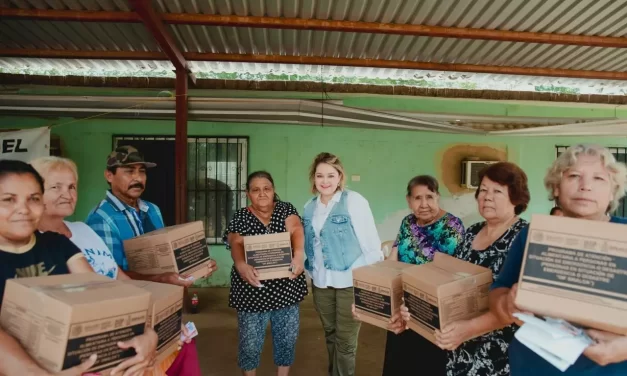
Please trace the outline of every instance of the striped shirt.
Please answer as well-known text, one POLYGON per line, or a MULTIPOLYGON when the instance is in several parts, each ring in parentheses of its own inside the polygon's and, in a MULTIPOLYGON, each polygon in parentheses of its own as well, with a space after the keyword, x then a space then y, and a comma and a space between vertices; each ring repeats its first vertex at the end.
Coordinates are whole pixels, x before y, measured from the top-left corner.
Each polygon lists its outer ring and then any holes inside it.
POLYGON ((128 265, 123 246, 123 241, 165 227, 160 210, 157 206, 147 201, 141 200, 138 201, 139 211, 121 201, 108 189, 105 199, 95 208, 91 211, 86 220, 86 224, 94 230, 102 239, 112 253, 117 264, 124 270, 128 270, 128 265))

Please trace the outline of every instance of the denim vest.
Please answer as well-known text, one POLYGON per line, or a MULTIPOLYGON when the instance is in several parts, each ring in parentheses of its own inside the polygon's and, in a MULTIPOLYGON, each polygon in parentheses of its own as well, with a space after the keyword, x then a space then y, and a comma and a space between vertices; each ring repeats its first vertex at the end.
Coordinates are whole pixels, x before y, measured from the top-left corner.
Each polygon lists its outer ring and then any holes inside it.
MULTIPOLYGON (((336 271, 346 271, 360 257, 362 253, 360 245, 352 225, 351 218, 347 206, 347 201, 348 191, 343 191, 340 200, 333 208, 329 214, 320 232, 320 239, 324 261, 324 267, 329 270, 336 271)), ((305 268, 311 272, 314 265, 314 249, 315 231, 312 225, 312 220, 318 199, 316 196, 305 209, 303 217, 303 221, 305 236, 305 251, 307 258, 305 262, 305 268)))

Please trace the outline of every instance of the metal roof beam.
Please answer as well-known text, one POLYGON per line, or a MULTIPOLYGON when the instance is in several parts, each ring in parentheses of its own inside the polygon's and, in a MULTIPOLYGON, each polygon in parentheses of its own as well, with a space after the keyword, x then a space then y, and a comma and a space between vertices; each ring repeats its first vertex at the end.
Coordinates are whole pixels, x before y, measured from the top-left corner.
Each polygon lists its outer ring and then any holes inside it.
POLYGON ((0 8, 0 18, 6 19, 10 18, 17 19, 26 19, 48 21, 67 21, 90 22, 120 22, 141 23, 142 20, 137 13, 133 12, 111 11, 90 11, 58 10, 52 9, 46 10, 38 9, 0 8))
MULTIPOLYGON (((272 17, 178 13, 164 13, 159 15, 163 23, 174 24, 240 27, 309 30, 387 34, 472 39, 564 45, 572 45, 604 47, 627 48, 627 38, 623 37, 594 36, 548 33, 513 31, 406 24, 399 24, 338 20, 330 20, 272 17)), ((133 12, 76 11, 0 8, 0 17, 45 20, 95 22, 141 22, 143 17, 133 12)), ((136 3, 142 0, 132 0, 136 3)))
POLYGON ((398 24, 340 20, 332 20, 249 16, 171 13, 164 15, 164 21, 171 24, 183 24, 221 26, 261 28, 292 29, 384 34, 405 35, 452 38, 504 41, 534 43, 607 47, 627 47, 627 37, 608 37, 546 33, 494 30, 471 28, 432 26, 417 24, 398 24))
MULTIPOLYGON (((584 79, 627 80, 627 72, 598 71, 508 66, 500 66, 465 64, 369 59, 299 56, 272 55, 232 54, 221 54, 188 52, 182 54, 185 59, 191 61, 212 61, 258 63, 291 64, 299 64, 333 66, 344 66, 441 71, 464 72, 494 74, 577 78, 584 79)), ((164 55, 159 52, 104 51, 39 50, 35 49, 0 49, 0 56, 15 57, 54 58, 77 59, 84 58, 118 60, 157 60, 164 59, 164 55)))
POLYGON ((165 53, 174 66, 177 72, 186 72, 194 85, 195 83, 195 77, 191 73, 186 59, 167 30, 161 19, 159 14, 153 9, 151 0, 131 0, 130 2, 145 26, 153 36, 163 52, 165 53))
POLYGON ((164 53, 156 51, 111 51, 89 50, 64 50, 42 49, 0 49, 0 56, 11 57, 49 58, 70 59, 92 59, 115 60, 168 60, 168 57, 164 53))

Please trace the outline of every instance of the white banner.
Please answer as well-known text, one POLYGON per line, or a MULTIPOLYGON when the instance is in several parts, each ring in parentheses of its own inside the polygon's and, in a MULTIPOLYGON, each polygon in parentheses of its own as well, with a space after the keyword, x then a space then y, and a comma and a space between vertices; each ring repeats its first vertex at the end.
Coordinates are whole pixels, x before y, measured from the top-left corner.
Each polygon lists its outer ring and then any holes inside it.
POLYGON ((49 156, 50 148, 50 127, 42 127, 40 128, 19 130, 19 131, 0 132, 0 159, 11 159, 29 162, 36 158, 45 156, 49 156))

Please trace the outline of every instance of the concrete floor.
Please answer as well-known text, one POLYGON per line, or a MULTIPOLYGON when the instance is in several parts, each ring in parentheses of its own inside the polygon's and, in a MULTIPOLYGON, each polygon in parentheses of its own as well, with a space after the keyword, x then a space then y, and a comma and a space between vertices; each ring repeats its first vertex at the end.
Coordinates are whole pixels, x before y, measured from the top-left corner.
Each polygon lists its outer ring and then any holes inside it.
MULTIPOLYGON (((237 376, 241 374, 237 364, 237 323, 235 311, 228 307, 228 288, 202 288, 200 289, 190 289, 192 293, 197 291, 199 298, 199 313, 191 315, 185 315, 184 322, 193 321, 199 331, 197 345, 203 376, 237 376)), ((311 291, 301 306, 301 322, 299 338, 297 344, 296 359, 290 374, 297 376, 326 376, 327 356, 322 326, 313 305, 311 291)), ((362 324, 359 341, 356 376, 381 376, 384 354, 386 331, 367 324, 362 324)), ((268 332, 262 356, 261 364, 257 372, 257 376, 266 376, 277 375, 273 362, 271 336, 268 332)))

